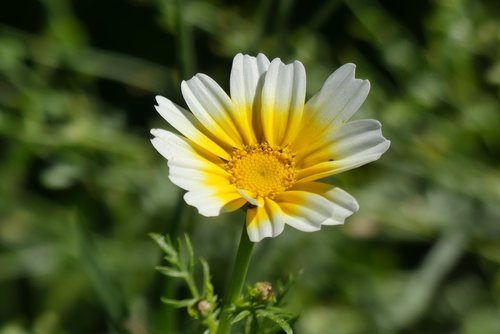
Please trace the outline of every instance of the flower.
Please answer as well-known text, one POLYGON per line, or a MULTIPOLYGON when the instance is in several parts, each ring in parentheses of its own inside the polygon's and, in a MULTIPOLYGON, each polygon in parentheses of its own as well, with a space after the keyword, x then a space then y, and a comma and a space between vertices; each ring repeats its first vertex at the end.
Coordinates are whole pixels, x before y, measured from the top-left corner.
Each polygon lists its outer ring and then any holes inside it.
POLYGON ((370 88, 369 81, 355 78, 355 64, 346 64, 330 75, 318 93, 305 103, 306 76, 304 67, 299 60, 285 66, 278 57, 270 62, 263 53, 255 57, 239 54, 234 57, 230 79, 230 96, 211 78, 203 74, 198 74, 181 84, 182 94, 191 112, 158 95, 156 111, 181 134, 161 129, 152 129, 152 144, 168 161, 170 181, 187 191, 183 199, 205 216, 217 216, 221 213, 237 210, 247 204, 246 225, 250 240, 256 242, 266 237, 274 237, 282 233, 286 224, 303 231, 317 231, 324 225, 343 224, 345 219, 358 210, 357 201, 342 189, 317 180, 355 168, 378 159, 389 148, 390 142, 382 136, 380 122, 370 119, 348 121, 365 100, 370 88))

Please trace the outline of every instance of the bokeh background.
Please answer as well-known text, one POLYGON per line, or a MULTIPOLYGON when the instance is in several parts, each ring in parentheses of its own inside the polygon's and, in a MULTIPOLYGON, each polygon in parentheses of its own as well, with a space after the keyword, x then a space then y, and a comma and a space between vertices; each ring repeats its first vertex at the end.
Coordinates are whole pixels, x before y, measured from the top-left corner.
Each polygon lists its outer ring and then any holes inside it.
POLYGON ((243 219, 241 212, 212 219, 203 218, 180 200, 182 193, 168 181, 166 163, 149 143, 150 127, 169 127, 153 109, 155 94, 165 95, 183 106, 179 82, 198 72, 207 73, 227 89, 232 58, 238 52, 303 61, 308 75, 308 97, 315 93, 329 74, 345 62, 357 63, 357 76, 371 80, 372 91, 356 118, 379 118, 385 135, 393 146, 379 161, 329 179, 356 196, 362 208, 343 227, 328 227, 312 235, 288 228, 280 237, 259 242, 250 267, 249 282, 277 279, 302 271, 288 298, 288 310, 301 314, 294 327, 298 334, 429 333, 500 334, 500 2, 483 0, 355 0, 351 1, 247 0, 237 2, 218 0, 20 0, 0 2, 0 334, 117 333, 127 330, 131 333, 201 333, 200 328, 191 324, 185 312, 172 310, 159 301, 161 295, 185 296, 186 289, 153 270, 161 260, 160 250, 146 234, 153 232, 191 235, 196 253, 210 262, 216 290, 223 293, 243 219))

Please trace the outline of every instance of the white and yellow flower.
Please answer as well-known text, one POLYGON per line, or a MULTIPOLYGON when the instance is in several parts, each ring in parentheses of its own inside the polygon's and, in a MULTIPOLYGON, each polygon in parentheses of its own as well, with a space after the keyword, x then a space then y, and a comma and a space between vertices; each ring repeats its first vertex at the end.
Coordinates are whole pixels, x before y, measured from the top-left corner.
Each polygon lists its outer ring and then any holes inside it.
POLYGON ((359 208, 355 199, 340 188, 317 180, 357 167, 378 159, 389 148, 390 142, 382 136, 380 122, 368 119, 347 122, 365 100, 370 88, 368 80, 355 79, 355 64, 346 64, 330 75, 318 93, 305 103, 306 75, 302 63, 298 62, 286 65, 276 58, 270 62, 262 53, 255 57, 239 54, 234 57, 230 80, 230 97, 212 78, 200 73, 181 85, 183 96, 191 112, 158 95, 156 110, 179 134, 160 129, 151 129, 153 146, 168 160, 170 181, 187 191, 183 199, 205 216, 216 216, 223 212, 234 211, 247 204, 246 225, 250 240, 256 242, 264 238, 280 235, 286 224, 303 231, 317 231, 324 225, 341 224, 359 208))

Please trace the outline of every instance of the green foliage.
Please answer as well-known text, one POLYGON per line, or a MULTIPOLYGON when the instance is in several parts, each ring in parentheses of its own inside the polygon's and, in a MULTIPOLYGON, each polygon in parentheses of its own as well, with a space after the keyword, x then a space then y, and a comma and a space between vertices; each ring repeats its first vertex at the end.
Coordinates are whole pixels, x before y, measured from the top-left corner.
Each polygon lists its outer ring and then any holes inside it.
MULTIPOLYGON (((319 233, 307 234, 288 229, 278 238, 261 242, 256 248, 249 274, 249 282, 272 281, 288 272, 304 271, 288 295, 285 311, 301 315, 296 322, 285 320, 298 333, 313 334, 410 333, 499 333, 500 296, 500 131, 500 9, 497 1, 473 0, 393 1, 384 0, 314 1, 241 1, 198 0, 54 1, 1 1, 0 10, 0 333, 179 333, 199 333, 199 328, 187 325, 190 316, 158 301, 161 295, 173 300, 191 300, 192 294, 184 286, 171 283, 185 278, 158 278, 159 250, 146 236, 151 230, 175 235, 188 232, 197 251, 210 263, 213 287, 197 285, 199 292, 223 291, 242 214, 228 214, 216 219, 204 219, 182 203, 181 192, 168 181, 166 162, 150 147, 148 132, 151 127, 168 127, 152 109, 155 94, 163 94, 183 106, 179 82, 195 72, 205 72, 228 88, 231 59, 238 52, 301 60, 308 71, 308 97, 317 91, 329 73, 346 61, 357 64, 357 76, 370 79, 372 90, 358 117, 381 119, 385 136, 392 141, 390 151, 378 162, 328 180, 355 195, 362 209, 342 227, 326 227, 319 233)), ((257 319, 273 330, 281 330, 280 324, 261 314, 257 319)), ((253 315, 241 310, 240 329, 253 315)))
MULTIPOLYGON (((190 298, 178 300, 162 297, 161 301, 175 308, 186 308, 189 315, 207 328, 206 333, 216 334, 218 326, 220 310, 212 282, 208 263, 204 259, 200 259, 202 274, 201 284, 196 284, 195 261, 194 251, 190 239, 186 233, 183 243, 179 238, 175 246, 168 234, 165 238, 161 234, 151 233, 151 237, 165 254, 164 259, 168 265, 155 267, 160 273, 171 278, 182 279, 190 291, 190 298)), ((279 284, 279 290, 275 293, 270 282, 257 282, 252 287, 248 287, 247 292, 235 304, 229 305, 230 319, 233 324, 246 320, 244 328, 244 334, 259 333, 265 334, 277 333, 282 330, 288 334, 292 333, 291 323, 297 319, 282 308, 285 295, 294 280, 292 276, 285 282, 279 284), (265 320, 269 320, 277 326, 266 324, 265 320)))
POLYGON ((239 302, 235 304, 232 310, 232 323, 235 324, 244 320, 244 334, 259 333, 279 333, 283 331, 288 334, 293 333, 292 328, 293 324, 298 318, 285 309, 285 300, 286 294, 295 281, 295 276, 289 276, 285 282, 279 282, 277 285, 277 291, 275 291, 271 283, 267 282, 258 282, 247 288, 247 292, 241 298, 239 302))
POLYGON ((175 247, 169 235, 165 237, 151 232, 150 236, 159 246, 166 255, 164 258, 167 262, 169 266, 157 266, 156 269, 165 276, 183 279, 189 289, 191 296, 189 299, 177 300, 164 297, 160 299, 165 303, 176 308, 186 308, 190 316, 195 319, 200 321, 208 329, 210 333, 215 333, 217 326, 217 316, 219 312, 217 304, 217 297, 214 293, 214 289, 211 280, 209 267, 207 263, 204 259, 200 259, 200 263, 202 268, 202 279, 201 288, 198 288, 195 277, 195 260, 194 251, 190 239, 186 233, 183 244, 179 238, 175 247))

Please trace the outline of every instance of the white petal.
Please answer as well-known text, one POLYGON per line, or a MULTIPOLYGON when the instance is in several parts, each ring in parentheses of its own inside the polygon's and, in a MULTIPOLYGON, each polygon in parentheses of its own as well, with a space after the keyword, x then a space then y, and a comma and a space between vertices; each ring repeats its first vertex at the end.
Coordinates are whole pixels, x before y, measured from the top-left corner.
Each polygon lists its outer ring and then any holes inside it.
POLYGON ((359 210, 359 206, 355 198, 343 190, 330 184, 315 182, 308 182, 306 183, 300 183, 295 185, 293 189, 296 190, 306 191, 320 195, 327 199, 330 203, 331 216, 321 224, 323 225, 334 225, 343 224, 346 218, 359 210))
POLYGON ((289 143, 296 137, 302 118, 304 107, 306 80, 305 70, 301 62, 295 61, 293 64, 285 65, 277 58, 272 61, 266 74, 262 94, 262 102, 261 119, 265 137, 268 142, 272 145, 285 145, 289 143))
POLYGON ((169 172, 169 179, 178 186, 188 191, 185 195, 184 198, 187 203, 197 208, 200 214, 207 216, 216 216, 222 212, 234 210, 244 205, 246 201, 238 192, 234 186, 229 182, 227 173, 223 168, 202 156, 183 138, 166 130, 154 129, 150 132, 156 137, 151 140, 154 147, 168 160, 169 172))
POLYGON ((340 129, 332 133, 331 144, 334 159, 339 160, 350 156, 362 154, 367 155, 374 153, 383 153, 388 149, 389 141, 383 137, 381 130, 382 124, 376 120, 360 120, 347 123, 340 129))
POLYGON ((215 136, 234 147, 242 147, 242 138, 236 127, 232 118, 231 112, 234 108, 232 101, 217 83, 209 77, 203 74, 197 74, 192 79, 182 82, 181 87, 183 96, 190 109, 202 125, 215 136))
POLYGON ((303 125, 300 131, 302 133, 308 133, 308 139, 301 138, 294 144, 294 148, 299 152, 307 149, 322 141, 323 137, 349 120, 362 104, 366 98, 370 89, 370 84, 368 80, 355 79, 355 64, 345 64, 328 77, 320 91, 307 102, 304 109, 303 125))
POLYGON ((352 159, 358 156, 363 157, 362 162, 367 163, 376 159, 388 149, 390 145, 389 141, 383 137, 380 122, 374 120, 366 119, 349 122, 340 128, 332 132, 325 138, 323 142, 316 145, 316 149, 312 147, 308 150, 304 150, 297 158, 302 166, 311 166, 323 162, 330 161, 335 161, 342 166, 342 171, 356 160, 356 166, 350 167, 352 168, 359 166, 359 159, 352 159))
POLYGON ((255 143, 257 139, 253 129, 254 117, 257 117, 260 111, 260 103, 261 93, 264 75, 268 68, 270 63, 265 55, 259 54, 255 57, 239 54, 234 57, 231 73, 230 82, 230 88, 231 98, 234 103, 233 113, 236 113, 233 117, 236 121, 239 127, 240 131, 244 136, 247 144, 255 143))
POLYGON ((228 186, 213 188, 201 188, 187 192, 184 196, 185 203, 197 208, 199 213, 204 216, 209 217, 217 216, 221 213, 226 212, 233 211, 239 208, 245 204, 246 200, 241 197, 239 193, 235 191, 234 186, 228 184, 228 186))
POLYGON ((297 178, 300 182, 307 182, 317 180, 349 170, 359 167, 380 158, 381 154, 387 150, 390 144, 388 141, 384 146, 380 147, 380 153, 375 153, 367 155, 358 155, 350 157, 337 161, 326 162, 317 164, 299 171, 297 178))
POLYGON ((154 107, 162 117, 178 131, 193 142, 196 143, 203 143, 203 147, 209 151, 227 160, 230 158, 230 154, 200 131, 201 126, 194 116, 188 111, 175 104, 169 100, 161 96, 157 96, 156 100, 159 105, 154 107))
POLYGON ((319 230, 324 222, 331 218, 332 214, 331 209, 331 202, 322 196, 308 191, 296 190, 287 191, 277 195, 275 199, 282 210, 285 217, 285 223, 299 230, 307 232, 311 232, 319 230))
POLYGON ((274 237, 282 233, 284 229, 284 218, 280 208, 274 201, 266 198, 263 207, 257 207, 248 209, 246 219, 247 231, 249 238, 252 242, 257 242, 266 237, 274 237))
MULTIPOLYGON (((156 137, 151 140, 153 145, 160 154, 168 160, 177 158, 175 156, 187 156, 186 152, 190 153, 193 149, 187 142, 171 132, 161 129, 152 129, 151 134, 156 137)), ((188 155, 191 156, 191 154, 188 155)))
POLYGON ((319 120, 319 123, 330 127, 349 120, 362 104, 366 98, 370 89, 370 84, 368 80, 355 79, 355 70, 356 66, 353 64, 345 64, 328 77, 320 91, 306 103, 306 113, 314 113, 319 120))
POLYGON ((225 170, 219 166, 201 156, 195 151, 191 145, 177 135, 165 130, 159 129, 154 129, 150 132, 156 137, 151 140, 154 147, 168 160, 169 170, 169 177, 173 183, 186 190, 198 189, 200 185, 206 183, 208 179, 213 183, 228 184, 227 174, 225 170))

